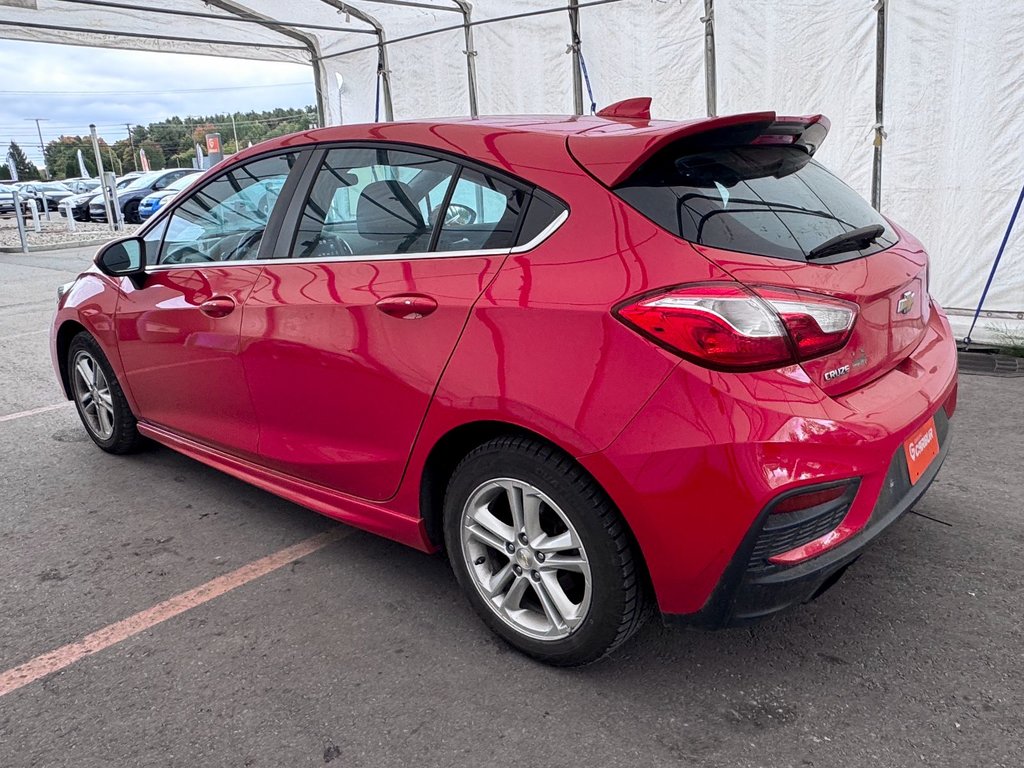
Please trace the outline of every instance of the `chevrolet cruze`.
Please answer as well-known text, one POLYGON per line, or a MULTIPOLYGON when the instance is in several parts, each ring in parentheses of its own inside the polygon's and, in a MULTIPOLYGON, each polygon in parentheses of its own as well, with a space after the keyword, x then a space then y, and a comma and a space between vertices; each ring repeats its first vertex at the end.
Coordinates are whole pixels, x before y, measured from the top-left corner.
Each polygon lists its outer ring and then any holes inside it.
POLYGON ((94 266, 61 290, 51 341, 56 372, 95 444, 112 454, 133 451, 146 437, 325 515, 426 551, 445 551, 467 599, 491 629, 521 651, 558 666, 590 663, 625 642, 654 608, 668 621, 706 627, 742 624, 809 600, 832 585, 868 544, 915 504, 935 477, 947 452, 957 389, 955 344, 945 315, 928 293, 928 258, 919 241, 879 213, 812 157, 829 130, 826 118, 754 113, 682 122, 650 120, 648 99, 615 104, 593 117, 526 116, 332 127, 275 139, 226 159, 160 211, 137 235, 101 248, 94 266))

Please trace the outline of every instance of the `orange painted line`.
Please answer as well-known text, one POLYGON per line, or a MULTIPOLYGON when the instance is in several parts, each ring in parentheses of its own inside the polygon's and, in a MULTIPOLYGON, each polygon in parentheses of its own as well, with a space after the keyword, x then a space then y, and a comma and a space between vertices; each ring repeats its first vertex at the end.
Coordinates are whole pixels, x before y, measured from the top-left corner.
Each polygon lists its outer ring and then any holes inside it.
POLYGON ((278 569, 302 557, 307 556, 351 534, 354 529, 340 527, 312 537, 230 572, 94 632, 77 641, 38 656, 23 664, 0 674, 0 697, 65 668, 88 656, 121 642, 152 627, 278 569))
POLYGON ((41 407, 33 409, 0 416, 0 423, 38 414, 63 408, 74 404, 71 400, 53 405, 41 407))

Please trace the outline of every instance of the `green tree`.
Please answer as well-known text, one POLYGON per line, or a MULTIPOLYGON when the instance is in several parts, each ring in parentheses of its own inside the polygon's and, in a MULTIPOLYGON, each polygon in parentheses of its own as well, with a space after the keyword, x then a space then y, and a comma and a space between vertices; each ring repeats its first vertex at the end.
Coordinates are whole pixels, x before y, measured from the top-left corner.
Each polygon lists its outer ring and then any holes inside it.
POLYGON ((12 141, 9 148, 9 157, 14 161, 18 176, 21 181, 39 180, 41 176, 39 169, 28 159, 24 152, 16 142, 12 141))

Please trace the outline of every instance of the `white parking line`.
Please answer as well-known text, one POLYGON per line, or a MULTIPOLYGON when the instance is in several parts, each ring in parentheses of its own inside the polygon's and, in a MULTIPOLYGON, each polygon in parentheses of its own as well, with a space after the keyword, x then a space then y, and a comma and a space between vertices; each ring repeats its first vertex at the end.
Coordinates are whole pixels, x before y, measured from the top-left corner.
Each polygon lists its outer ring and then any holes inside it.
POLYGON ((170 598, 128 617, 89 634, 79 640, 38 656, 19 666, 0 673, 0 697, 65 668, 88 656, 108 648, 174 617, 294 562, 350 535, 355 529, 339 526, 243 566, 234 571, 215 578, 193 589, 170 598))
POLYGON ((68 401, 60 403, 6 415, 0 417, 0 422, 4 422, 35 415, 67 407, 73 405, 73 401, 68 401))

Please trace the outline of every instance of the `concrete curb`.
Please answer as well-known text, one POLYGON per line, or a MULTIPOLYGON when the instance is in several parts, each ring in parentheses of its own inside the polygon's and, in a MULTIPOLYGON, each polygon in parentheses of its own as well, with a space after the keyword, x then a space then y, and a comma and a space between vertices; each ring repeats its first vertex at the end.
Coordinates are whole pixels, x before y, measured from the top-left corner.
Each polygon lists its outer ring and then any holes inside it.
MULTIPOLYGON (((44 251, 52 251, 76 249, 81 248, 99 246, 109 242, 112 238, 105 238, 100 240, 80 241, 48 245, 28 245, 28 253, 44 251)), ((22 249, 18 246, 10 247, 4 246, 0 248, 0 254, 18 254, 22 253, 22 249)))

